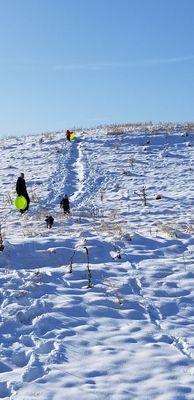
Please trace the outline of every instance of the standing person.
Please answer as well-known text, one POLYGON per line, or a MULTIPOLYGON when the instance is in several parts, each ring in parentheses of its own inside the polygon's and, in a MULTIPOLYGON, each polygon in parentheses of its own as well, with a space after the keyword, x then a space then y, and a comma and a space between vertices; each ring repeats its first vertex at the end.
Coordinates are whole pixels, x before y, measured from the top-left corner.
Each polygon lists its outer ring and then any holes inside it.
POLYGON ((16 187, 16 191, 18 196, 24 196, 27 201, 27 205, 25 209, 24 210, 20 210, 21 214, 22 213, 29 209, 30 200, 26 187, 26 183, 24 177, 24 173, 21 173, 17 180, 16 187))
POLYGON ((68 130, 66 132, 66 137, 69 142, 70 140, 71 132, 68 130))
POLYGON ((70 213, 70 211, 69 200, 67 194, 65 194, 65 195, 61 201, 60 203, 60 207, 63 208, 65 214, 70 213))

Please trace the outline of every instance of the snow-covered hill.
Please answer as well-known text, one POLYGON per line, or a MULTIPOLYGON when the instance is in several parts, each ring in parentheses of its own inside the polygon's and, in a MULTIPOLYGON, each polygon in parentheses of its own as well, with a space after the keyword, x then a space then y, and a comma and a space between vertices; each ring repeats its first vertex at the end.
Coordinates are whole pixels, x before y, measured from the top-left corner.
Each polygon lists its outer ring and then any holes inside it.
POLYGON ((107 134, 106 128, 79 132, 74 142, 68 143, 61 133, 1 140, 1 180, 0 219, 5 249, 0 255, 0 399, 26 400, 194 400, 194 213, 193 179, 194 162, 194 136, 177 133, 142 133, 107 134), (24 172, 31 201, 29 213, 21 214, 11 204, 15 194, 15 184, 20 172, 24 172), (65 192, 70 196, 71 213, 69 217, 64 216, 59 206, 60 201, 65 192), (48 212, 54 216, 55 221, 52 230, 47 229, 44 220, 48 212))

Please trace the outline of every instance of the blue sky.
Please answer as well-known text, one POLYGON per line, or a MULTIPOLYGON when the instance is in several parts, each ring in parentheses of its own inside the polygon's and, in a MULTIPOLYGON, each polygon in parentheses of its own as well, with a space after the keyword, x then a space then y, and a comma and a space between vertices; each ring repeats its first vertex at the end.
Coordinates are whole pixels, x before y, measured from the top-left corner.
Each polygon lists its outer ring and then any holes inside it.
POLYGON ((0 135, 12 135, 64 129, 75 126, 94 126, 101 123, 139 121, 189 121, 194 120, 194 4, 194 0, 0 0, 0 135))

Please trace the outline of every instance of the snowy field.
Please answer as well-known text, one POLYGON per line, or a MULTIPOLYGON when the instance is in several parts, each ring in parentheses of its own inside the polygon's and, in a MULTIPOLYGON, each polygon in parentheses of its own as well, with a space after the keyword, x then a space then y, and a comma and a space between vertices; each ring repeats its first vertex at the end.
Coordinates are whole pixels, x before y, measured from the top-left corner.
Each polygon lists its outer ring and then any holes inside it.
POLYGON ((108 134, 105 128, 76 133, 78 140, 68 143, 61 133, 15 138, 0 139, 0 162, 1 177, 0 219, 5 249, 0 255, 0 399, 27 400, 194 400, 194 191, 194 135, 181 133, 140 133, 108 134), (15 184, 20 172, 24 172, 31 201, 30 210, 21 215, 12 204, 15 193, 15 184), (60 200, 65 193, 70 196, 71 216, 64 216, 59 206, 60 200), (44 221, 47 213, 51 213, 55 219, 53 229, 47 229, 44 221))

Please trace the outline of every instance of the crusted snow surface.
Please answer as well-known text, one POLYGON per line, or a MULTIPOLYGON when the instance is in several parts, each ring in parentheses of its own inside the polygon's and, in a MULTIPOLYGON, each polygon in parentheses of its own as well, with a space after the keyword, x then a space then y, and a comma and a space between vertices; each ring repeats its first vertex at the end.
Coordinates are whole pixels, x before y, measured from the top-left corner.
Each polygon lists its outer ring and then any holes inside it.
POLYGON ((1 139, 1 190, 0 213, 4 249, 0 255, 0 399, 27 400, 194 400, 194 241, 193 235, 194 219, 193 213, 194 199, 193 192, 194 148, 193 134, 186 136, 180 132, 155 134, 140 132, 107 135, 106 128, 78 132, 75 142, 67 143, 61 133, 15 138, 1 139), (15 184, 20 172, 24 172, 31 201, 29 212, 21 215, 12 204, 15 194, 15 184), (65 216, 59 206, 60 200, 66 192, 69 196, 72 214, 65 216), (53 229, 46 229, 45 217, 50 212, 55 219, 53 229))

